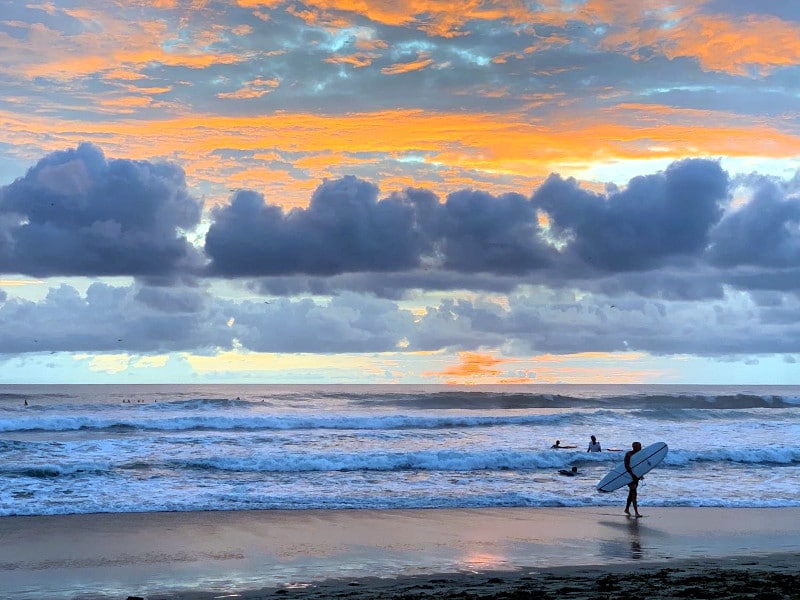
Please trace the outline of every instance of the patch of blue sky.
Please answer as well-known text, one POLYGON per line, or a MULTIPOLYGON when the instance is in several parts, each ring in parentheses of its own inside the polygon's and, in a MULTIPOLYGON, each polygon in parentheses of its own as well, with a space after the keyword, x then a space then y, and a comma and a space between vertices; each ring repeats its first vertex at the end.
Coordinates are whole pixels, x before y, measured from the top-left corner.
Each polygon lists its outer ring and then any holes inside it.
POLYGON ((593 164, 583 167, 560 169, 561 174, 574 177, 580 180, 604 183, 613 183, 619 185, 624 185, 634 177, 646 175, 655 171, 664 171, 674 160, 671 156, 661 158, 648 158, 614 161, 593 164))
POLYGON ((679 91, 688 92, 716 92, 719 90, 713 86, 703 85, 671 85, 667 87, 655 87, 647 89, 642 89, 637 92, 639 95, 646 96, 675 92, 679 91))
POLYGON ((418 153, 412 152, 410 153, 406 153, 396 158, 397 161, 403 163, 428 163, 428 153, 418 153))
MULTIPOLYGON (((560 7, 561 12, 573 12, 584 7, 586 4, 587 0, 561 0, 560 7)), ((533 3, 538 9, 543 11, 552 10, 550 3, 543 4, 541 3, 533 3)))
POLYGON ((19 148, 11 144, 0 142, 0 155, 4 156, 0 164, 0 186, 9 185, 30 167, 32 166, 32 162, 24 160, 19 154, 19 148))
POLYGON ((490 65, 492 61, 491 57, 483 55, 468 49, 453 48, 449 51, 454 54, 467 63, 483 67, 490 65))
POLYGON ((179 35, 173 38, 163 41, 161 45, 161 49, 168 53, 173 53, 180 47, 184 46, 188 43, 188 39, 179 34, 179 35))
POLYGON ((399 57, 406 56, 410 54, 415 55, 419 53, 430 53, 437 49, 437 45, 429 41, 421 40, 409 40, 394 44, 392 51, 393 57, 399 57))
POLYGON ((739 156, 735 157, 726 157, 721 159, 720 163, 724 169, 728 171, 731 175, 743 175, 756 172, 762 175, 767 175, 777 177, 783 179, 791 179, 800 175, 800 170, 797 165, 800 164, 800 156, 776 157, 778 158, 757 156, 739 156))
POLYGON ((319 44, 321 49, 335 53, 339 52, 354 44, 358 40, 371 40, 374 36, 374 29, 367 27, 360 27, 359 26, 345 28, 331 32, 326 31, 327 36, 327 40, 319 44))

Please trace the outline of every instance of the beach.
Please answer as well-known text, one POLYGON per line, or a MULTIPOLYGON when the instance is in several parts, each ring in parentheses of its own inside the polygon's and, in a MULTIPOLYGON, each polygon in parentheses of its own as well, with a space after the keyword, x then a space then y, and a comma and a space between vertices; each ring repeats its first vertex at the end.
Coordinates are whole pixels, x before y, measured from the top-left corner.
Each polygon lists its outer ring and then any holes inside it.
POLYGON ((493 508, 471 509, 222 511, 26 516, 0 518, 0 597, 17 599, 104 598, 190 599, 283 597, 400 598, 517 598, 732 597, 746 589, 752 598, 797 598, 800 545, 800 507, 744 508, 642 507, 643 519, 626 518, 620 506, 581 508, 493 508))

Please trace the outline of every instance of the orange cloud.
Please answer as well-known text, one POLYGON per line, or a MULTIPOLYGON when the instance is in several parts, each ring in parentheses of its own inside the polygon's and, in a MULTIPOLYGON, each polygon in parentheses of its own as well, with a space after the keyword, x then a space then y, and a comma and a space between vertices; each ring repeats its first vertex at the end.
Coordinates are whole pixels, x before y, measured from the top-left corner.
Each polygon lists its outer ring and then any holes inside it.
POLYGON ((306 0, 303 4, 306 10, 300 11, 295 4, 286 0, 236 0, 240 6, 253 9, 285 7, 287 11, 301 18, 308 24, 312 25, 345 27, 355 21, 355 15, 383 25, 413 27, 432 36, 451 37, 464 34, 462 29, 469 21, 506 19, 516 23, 530 22, 536 12, 529 10, 524 0, 406 0, 306 0))
POLYGON ((247 60, 249 56, 213 51, 209 48, 226 33, 224 29, 212 26, 208 31, 196 31, 193 39, 177 43, 174 34, 165 21, 133 22, 116 17, 111 13, 83 9, 69 11, 70 16, 86 23, 85 31, 74 35, 52 29, 40 23, 29 24, 26 39, 11 38, 5 34, 0 35, 0 50, 5 58, 0 65, 0 72, 30 79, 45 77, 62 81, 76 80, 86 76, 107 71, 117 76, 127 72, 126 78, 131 80, 138 70, 153 63, 197 69, 217 64, 234 64, 247 60))
POLYGON ((447 384, 464 385, 469 385, 491 383, 515 384, 530 383, 534 380, 526 374, 507 374, 499 366, 504 364, 518 362, 515 360, 498 358, 490 354, 485 354, 469 352, 463 352, 458 354, 459 364, 449 366, 438 372, 423 372, 421 376, 444 380, 447 384))
POLYGON ((103 78, 109 80, 121 80, 134 81, 143 79, 147 79, 147 76, 140 73, 123 69, 115 69, 104 73, 103 74, 103 78))
POLYGON ((642 353, 615 353, 593 352, 558 355, 547 354, 524 358, 507 357, 501 358, 489 353, 462 352, 458 356, 458 363, 447 366, 440 370, 423 372, 421 376, 456 385, 499 384, 522 384, 531 383, 544 384, 567 383, 639 383, 656 380, 663 376, 665 372, 655 369, 641 368, 640 364, 648 358, 642 353))
POLYGON ((360 52, 349 55, 338 55, 324 59, 326 62, 334 64, 349 64, 357 68, 365 67, 371 65, 374 59, 379 56, 376 54, 360 52))
MULTIPOLYGON (((779 129, 779 122, 757 121, 726 113, 678 110, 672 108, 629 104, 619 108, 578 116, 565 112, 545 126, 530 120, 529 115, 478 113, 435 113, 418 110, 381 111, 335 115, 283 112, 264 115, 229 117, 210 114, 182 115, 164 108, 172 117, 157 121, 108 119, 103 122, 71 121, 49 115, 48 107, 22 118, 17 112, 0 112, 0 127, 8 144, 31 153, 27 160, 36 160, 44 153, 91 141, 102 147, 109 156, 141 159, 166 158, 177 161, 186 171, 191 185, 209 181, 227 192, 237 171, 244 170, 266 178, 256 189, 270 196, 277 179, 265 176, 271 165, 251 158, 248 164, 225 160, 217 154, 221 150, 258 154, 269 148, 287 157, 301 172, 287 174, 280 165, 275 175, 285 179, 274 199, 292 207, 309 201, 304 191, 324 178, 358 172, 367 160, 378 174, 375 183, 407 180, 413 173, 419 183, 434 180, 433 190, 442 195, 464 187, 492 188, 496 191, 529 191, 552 171, 576 176, 599 165, 641 160, 643 156, 674 160, 691 156, 770 157, 783 160, 800 156, 800 137, 779 129), (396 160, 405 155, 418 156, 417 162, 409 163, 396 160), (285 194, 294 186, 303 193, 285 194)), ((117 100, 110 105, 130 108, 130 102, 117 100)), ((108 110, 112 106, 96 104, 96 110, 108 110)))
POLYGON ((432 59, 428 58, 424 55, 420 55, 418 60, 405 63, 398 63, 381 69, 381 72, 386 75, 392 75, 420 70, 425 68, 430 65, 433 61, 432 59))
POLYGON ((277 79, 271 79, 267 80, 259 78, 245 83, 244 87, 232 92, 219 92, 216 96, 222 99, 249 99, 261 97, 271 92, 281 84, 277 79))
POLYGON ((736 75, 750 75, 752 70, 762 75, 782 66, 800 64, 800 26, 771 16, 750 15, 734 20, 722 14, 702 14, 704 1, 684 0, 668 3, 651 0, 590 0, 580 12, 586 22, 607 24, 610 29, 600 46, 613 51, 624 52, 638 59, 641 48, 655 49, 671 59, 682 57, 696 59, 705 70, 725 72, 736 75))
POLYGON ((748 75, 750 69, 754 69, 760 74, 766 74, 778 67, 800 64, 800 26, 772 17, 749 16, 735 22, 723 18, 702 16, 695 19, 685 27, 679 29, 663 44, 665 54, 670 58, 685 56, 695 57, 706 70, 722 71, 738 75, 748 75))

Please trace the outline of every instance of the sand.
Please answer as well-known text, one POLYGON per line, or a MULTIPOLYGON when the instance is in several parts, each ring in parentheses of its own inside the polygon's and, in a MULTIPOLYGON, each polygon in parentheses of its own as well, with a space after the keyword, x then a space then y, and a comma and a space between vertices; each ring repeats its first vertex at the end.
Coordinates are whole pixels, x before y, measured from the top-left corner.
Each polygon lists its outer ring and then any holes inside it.
POLYGON ((236 511, 232 512, 114 514, 0 518, 0 597, 21 600, 73 598, 128 598, 204 600, 212 598, 525 598, 758 598, 800 598, 800 508, 753 509, 689 508, 643 508, 644 519, 626 518, 619 507, 589 508, 523 508, 439 510, 236 511))

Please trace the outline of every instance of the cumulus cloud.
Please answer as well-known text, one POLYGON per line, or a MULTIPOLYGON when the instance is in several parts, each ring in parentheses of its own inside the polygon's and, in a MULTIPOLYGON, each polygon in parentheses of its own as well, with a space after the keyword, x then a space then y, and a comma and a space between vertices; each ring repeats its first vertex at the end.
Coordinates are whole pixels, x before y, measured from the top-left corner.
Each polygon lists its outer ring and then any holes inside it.
POLYGON ((570 233, 569 249, 577 254, 585 263, 607 271, 622 271, 651 268, 668 264, 676 257, 701 255, 708 242, 709 231, 722 215, 721 203, 727 198, 728 177, 717 162, 706 160, 687 160, 674 163, 663 173, 633 178, 623 191, 615 191, 604 197, 581 189, 574 180, 564 180, 556 175, 550 177, 534 194, 533 201, 550 215, 556 227, 570 233))
POLYGON ((254 192, 238 192, 229 205, 217 211, 205 241, 212 274, 224 276, 333 275, 349 272, 390 272, 427 266, 462 273, 523 274, 546 268, 562 270, 569 265, 615 272, 664 266, 681 257, 700 257, 708 244, 709 232, 722 215, 722 203, 727 198, 728 177, 716 161, 688 160, 673 164, 663 173, 632 179, 627 187, 604 196, 582 189, 577 182, 553 175, 529 198, 516 193, 496 197, 484 191, 466 190, 450 194, 443 203, 424 190, 408 190, 378 201, 376 187, 353 177, 325 183, 316 191, 308 209, 296 209, 286 213, 254 192), (542 213, 547 217, 547 229, 541 224, 542 213))
POLYGON ((796 267, 800 262, 800 194, 788 195, 786 189, 773 179, 765 178, 756 178, 750 183, 756 186, 752 199, 726 216, 712 232, 709 256, 712 262, 723 267, 729 267, 745 265, 752 266, 783 268, 796 267))
POLYGON ((721 298, 725 284, 746 288, 749 277, 757 288, 769 289, 770 272, 744 272, 727 269, 741 264, 782 265, 777 261, 753 263, 758 254, 778 253, 790 262, 798 243, 794 201, 779 204, 762 190, 747 208, 730 208, 732 182, 717 161, 696 159, 675 162, 664 171, 632 179, 626 187, 611 187, 604 195, 582 188, 577 181, 553 175, 529 197, 518 194, 493 195, 481 190, 465 190, 448 195, 442 202, 431 190, 408 189, 379 200, 375 186, 353 177, 327 182, 317 190, 308 208, 285 212, 253 192, 239 192, 228 205, 215 212, 206 240, 210 274, 221 277, 247 277, 257 279, 252 288, 271 295, 334 294, 348 290, 373 293, 386 298, 401 298, 410 289, 510 291, 520 284, 539 282, 555 287, 576 286, 586 290, 610 294, 632 292, 643 296, 687 300, 721 298), (760 231, 760 250, 754 255, 748 248, 760 231), (766 201, 776 209, 761 211, 760 203, 766 201), (764 219, 770 219, 770 231, 765 232, 764 219), (752 228, 747 236, 738 230, 752 228))
POLYGON ((415 204, 412 198, 397 196, 379 201, 377 186, 348 175, 342 179, 324 183, 315 192, 307 209, 295 209, 285 213, 279 206, 266 204, 262 195, 249 191, 237 192, 229 205, 215 211, 212 224, 206 236, 205 249, 211 261, 208 272, 215 275, 240 276, 299 274, 315 274, 328 275, 356 271, 394 271, 417 267, 425 242, 415 227, 415 204))
POLYGON ((524 273, 554 262, 557 253, 545 242, 539 225, 535 207, 528 199, 518 194, 511 194, 495 197, 485 192, 463 191, 449 195, 440 212, 439 241, 442 251, 444 268, 465 272, 524 273))
POLYGON ((202 207, 187 191, 183 170, 172 164, 120 159, 107 160, 100 149, 90 144, 81 144, 75 149, 52 153, 41 160, 22 177, 0 190, 0 272, 27 274, 37 276, 64 275, 163 275, 196 268, 200 257, 181 232, 198 226, 202 207))

